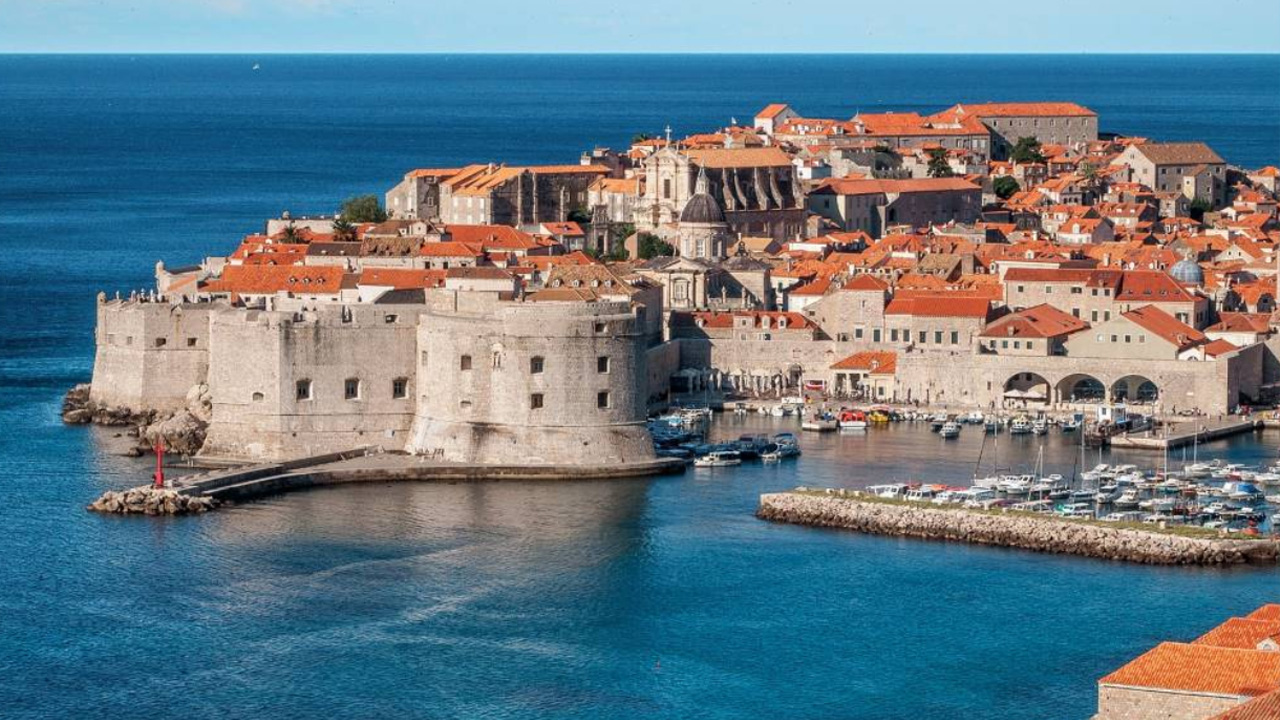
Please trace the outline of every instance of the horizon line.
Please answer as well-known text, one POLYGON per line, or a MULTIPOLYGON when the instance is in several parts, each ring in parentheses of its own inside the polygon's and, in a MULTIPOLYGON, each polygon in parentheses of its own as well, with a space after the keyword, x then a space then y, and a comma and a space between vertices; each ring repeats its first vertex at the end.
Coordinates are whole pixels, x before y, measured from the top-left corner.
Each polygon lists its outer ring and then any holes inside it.
POLYGON ((427 52, 415 51, 366 51, 356 52, 321 50, 314 51, 246 50, 138 50, 16 51, 0 50, 0 56, 78 56, 95 55, 130 56, 143 55, 166 56, 226 56, 233 55, 282 56, 448 56, 463 55, 486 56, 651 56, 655 57, 708 56, 791 56, 795 57, 864 56, 971 56, 1038 57, 1120 56, 1133 57, 1230 56, 1279 56, 1280 49, 1274 50, 1208 50, 1173 52, 1157 51, 1123 51, 1034 52, 1000 51, 924 51, 914 52, 892 51, 787 51, 765 52, 719 51, 660 52, 650 51, 575 51, 571 50, 541 51, 444 50, 427 52))

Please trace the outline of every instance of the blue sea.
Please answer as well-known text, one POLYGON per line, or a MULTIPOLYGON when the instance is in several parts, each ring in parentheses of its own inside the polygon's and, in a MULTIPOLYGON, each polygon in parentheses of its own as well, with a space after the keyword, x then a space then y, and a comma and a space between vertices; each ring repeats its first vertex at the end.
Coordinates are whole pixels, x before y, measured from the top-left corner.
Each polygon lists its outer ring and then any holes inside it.
MULTIPOLYGON (((337 488, 279 497, 201 517, 166 519, 102 517, 82 508, 102 491, 141 483, 148 463, 111 455, 109 429, 62 426, 57 415, 63 391, 91 375, 95 292, 147 287, 157 259, 175 266, 227 251, 271 214, 331 211, 349 194, 385 191, 409 168, 479 161, 566 162, 594 145, 622 147, 635 132, 685 134, 748 119, 767 102, 785 101, 809 115, 843 116, 886 109, 932 111, 959 101, 1062 99, 1098 110, 1103 130, 1174 140, 1204 139, 1232 163, 1251 166, 1280 163, 1280 56, 116 56, 0 56, 0 378, 0 716, 7 718, 749 718, 1085 718, 1093 712, 1096 678, 1162 639, 1190 639, 1227 617, 1280 597, 1276 570, 1159 569, 994 549, 881 538, 763 523, 752 516, 758 493, 802 484, 856 486, 883 480, 966 478, 979 451, 976 432, 945 448, 935 435, 904 427, 858 436, 805 438, 805 456, 791 464, 652 480, 560 484, 396 485, 337 488)), ((1280 438, 1269 434, 1216 446, 1206 453, 1251 463, 1274 459, 1280 438)), ((1054 436, 1046 452, 1050 466, 1068 472, 1076 457, 1068 441, 1054 436)), ((779 420, 724 420, 716 432, 784 429, 779 420)), ((1008 450, 1010 463, 1031 463, 1037 448, 1032 441, 1008 450)))

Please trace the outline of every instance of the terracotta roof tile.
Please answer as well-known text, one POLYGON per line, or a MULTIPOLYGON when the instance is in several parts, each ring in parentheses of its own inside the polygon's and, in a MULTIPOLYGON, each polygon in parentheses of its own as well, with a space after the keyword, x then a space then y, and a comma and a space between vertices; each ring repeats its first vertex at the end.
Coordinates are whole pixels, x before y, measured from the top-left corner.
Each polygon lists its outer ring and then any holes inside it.
POLYGON ((831 365, 831 369, 842 370, 867 370, 872 374, 893 375, 896 370, 896 353, 887 351, 862 351, 849 356, 831 365))
POLYGON ((1280 688, 1280 653, 1189 644, 1164 642, 1100 680, 1098 684, 1176 690, 1234 696, 1257 696, 1280 688))

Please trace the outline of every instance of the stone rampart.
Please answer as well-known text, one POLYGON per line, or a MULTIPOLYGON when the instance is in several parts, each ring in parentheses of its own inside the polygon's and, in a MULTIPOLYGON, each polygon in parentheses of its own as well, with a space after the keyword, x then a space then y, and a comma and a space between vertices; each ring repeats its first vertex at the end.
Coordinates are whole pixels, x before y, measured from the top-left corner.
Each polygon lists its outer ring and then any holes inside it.
POLYGON ((413 418, 416 391, 417 321, 422 305, 375 305, 367 306, 323 306, 303 313, 229 309, 217 314, 210 323, 210 387, 213 411, 203 456, 244 459, 279 460, 371 445, 397 451, 404 447, 413 418))
POLYGON ((432 381, 419 392, 410 452, 454 462, 512 464, 596 464, 653 460, 652 442, 645 426, 647 391, 645 337, 635 309, 627 302, 538 302, 500 301, 496 296, 443 290, 429 292, 428 309, 419 326, 418 374, 432 381))
POLYGON ((919 504, 880 501, 844 491, 795 491, 761 495, 757 516, 763 519, 815 526, 842 528, 866 533, 1003 546, 1048 553, 1069 554, 1147 564, 1186 565, 1219 565, 1249 563, 1276 564, 1280 546, 1272 540, 1201 538, 1163 532, 1105 525, 1022 513, 997 513, 919 504))
POLYGON ((101 295, 97 306, 96 349, 89 401, 97 406, 126 409, 138 415, 151 411, 166 412, 183 409, 187 402, 187 396, 192 387, 205 382, 209 364, 209 318, 216 306, 208 303, 178 304, 132 300, 105 301, 101 295))

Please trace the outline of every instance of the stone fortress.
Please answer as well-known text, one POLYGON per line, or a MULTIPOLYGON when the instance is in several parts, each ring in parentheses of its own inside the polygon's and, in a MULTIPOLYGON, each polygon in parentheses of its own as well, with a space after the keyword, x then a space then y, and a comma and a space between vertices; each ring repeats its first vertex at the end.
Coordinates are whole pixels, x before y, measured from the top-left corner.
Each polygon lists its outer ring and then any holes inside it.
POLYGON ((156 290, 111 300, 99 295, 90 417, 195 415, 200 456, 230 461, 290 459, 371 446, 446 462, 542 465, 618 465, 655 460, 644 422, 650 405, 673 391, 779 398, 816 386, 835 402, 884 402, 961 409, 1074 412, 1122 402, 1143 404, 1145 412, 1221 414, 1275 395, 1280 383, 1275 283, 1280 256, 1273 167, 1249 172, 1227 166, 1206 146, 1099 137, 1096 114, 1070 103, 961 105, 934 116, 863 113, 848 121, 801 117, 785 105, 769 105, 750 126, 676 139, 640 138, 624 154, 596 147, 576 165, 510 166, 491 164, 411 171, 384 196, 388 220, 341 227, 331 218, 280 217, 225 257, 210 257, 194 268, 156 268, 156 290), (1002 159, 1031 131, 1046 142, 1042 159, 1002 159), (1138 181, 1146 173, 1184 177, 1175 190, 1152 189, 1138 181), (640 256, 640 236, 668 243, 671 252, 640 256), (1016 179, 1026 188, 998 199, 993 179, 1016 179), (1204 204, 1202 221, 1183 216, 1192 201, 1204 204))

